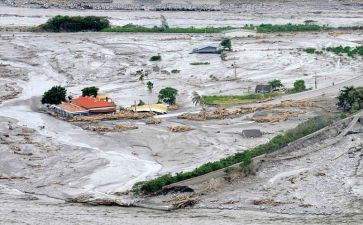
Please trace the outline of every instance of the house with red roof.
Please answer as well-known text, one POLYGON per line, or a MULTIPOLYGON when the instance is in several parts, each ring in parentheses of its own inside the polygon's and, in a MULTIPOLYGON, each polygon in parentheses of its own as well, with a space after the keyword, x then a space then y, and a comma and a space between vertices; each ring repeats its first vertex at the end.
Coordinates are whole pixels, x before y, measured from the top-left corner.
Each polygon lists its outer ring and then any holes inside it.
POLYGON ((71 104, 76 105, 85 109, 90 113, 88 114, 112 113, 116 112, 116 105, 112 102, 98 99, 93 97, 86 96, 84 97, 82 96, 71 100, 71 104))

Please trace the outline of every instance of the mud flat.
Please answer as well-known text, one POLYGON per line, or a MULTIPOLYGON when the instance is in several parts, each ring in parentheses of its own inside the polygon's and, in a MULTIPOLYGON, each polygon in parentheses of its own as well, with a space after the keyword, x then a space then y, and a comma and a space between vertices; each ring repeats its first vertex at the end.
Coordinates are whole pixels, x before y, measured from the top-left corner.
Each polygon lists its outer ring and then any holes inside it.
MULTIPOLYGON (((313 87, 317 76, 319 89, 292 96, 284 96, 285 100, 321 96, 328 87, 330 93, 324 97, 331 111, 335 96, 341 86, 350 84, 363 85, 361 60, 330 54, 314 55, 303 52, 302 48, 313 47, 318 48, 340 45, 356 46, 363 42, 362 31, 278 34, 267 34, 257 38, 242 38, 232 40, 236 51, 228 53, 227 61, 222 61, 218 55, 201 55, 189 54, 193 48, 210 44, 218 45, 224 34, 129 34, 107 33, 46 33, 0 32, 0 81, 2 102, 0 106, 0 197, 4 203, 0 208, 0 218, 7 223, 21 223, 20 211, 31 222, 42 220, 46 225, 50 221, 61 224, 71 221, 80 224, 88 222, 113 223, 121 216, 128 223, 147 221, 158 225, 163 222, 209 224, 211 220, 221 223, 268 223, 306 224, 306 213, 310 223, 324 224, 325 221, 355 223, 361 221, 359 203, 350 204, 353 195, 359 196, 360 168, 354 176, 359 151, 348 150, 358 147, 362 140, 361 133, 351 134, 335 146, 329 147, 321 144, 321 150, 299 158, 263 165, 257 175, 207 194, 195 209, 168 213, 136 209, 94 207, 65 203, 65 199, 85 194, 116 199, 126 205, 136 200, 126 194, 134 183, 167 173, 190 170, 201 164, 218 159, 263 143, 313 116, 327 112, 326 107, 310 107, 301 114, 276 123, 259 123, 251 121, 253 113, 221 120, 196 121, 180 120, 176 116, 189 112, 199 112, 201 108, 193 105, 191 97, 194 90, 204 95, 243 95, 257 85, 271 79, 281 79, 286 86, 291 86, 296 79, 304 79, 308 88, 313 87), (179 109, 159 117, 161 124, 147 124, 147 119, 114 121, 102 121, 98 123, 70 123, 42 113, 39 99, 44 91, 57 84, 65 85, 71 95, 78 95, 83 87, 94 85, 111 94, 114 101, 121 106, 128 106, 141 99, 147 103, 154 103, 161 88, 170 86, 179 90, 178 99, 179 109), (99 132, 81 126, 112 126, 123 124, 139 128, 120 132, 99 132), (242 129, 259 128, 263 133, 262 138, 246 139, 241 136, 242 129), (135 72, 141 68, 150 72, 144 81, 140 81, 135 72), (170 127, 191 127, 188 132, 171 132, 170 127), (149 58, 158 53, 162 56, 161 62, 150 62, 149 58), (145 86, 147 81, 154 82, 154 90, 150 93, 145 86), (345 149, 353 152, 333 160, 336 153, 344 153, 345 149), (316 202, 324 188, 325 183, 327 191, 320 202, 316 202), (209 62, 209 65, 194 66, 192 62, 209 62), (235 61, 237 65, 237 78, 232 65, 235 61), (340 203, 335 204, 341 196, 346 196, 340 203), (309 214, 328 214, 333 216, 318 216, 309 214), (181 70, 178 74, 171 73, 173 69, 181 70)), ((30 15, 35 15, 33 9, 26 9, 21 20, 26 21, 30 15)), ((13 16, 5 15, 5 22, 8 26, 13 16)), ((21 10, 16 8, 1 8, 1 10, 21 10)), ((57 10, 48 12, 56 14, 62 12, 57 10)), ((41 22, 29 20, 31 25, 41 22)), ((81 11, 91 14, 95 11, 81 11)), ((212 111, 216 107, 207 107, 212 111)))

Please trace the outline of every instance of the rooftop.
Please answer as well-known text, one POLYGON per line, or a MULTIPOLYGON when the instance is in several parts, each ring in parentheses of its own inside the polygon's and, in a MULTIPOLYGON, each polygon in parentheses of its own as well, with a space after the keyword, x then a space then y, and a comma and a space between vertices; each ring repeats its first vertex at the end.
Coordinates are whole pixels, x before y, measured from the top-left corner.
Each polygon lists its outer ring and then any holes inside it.
POLYGON ((77 105, 68 103, 67 102, 63 102, 65 103, 62 103, 56 106, 66 111, 71 112, 82 112, 87 111, 86 109, 77 105))
POLYGON ((101 100, 99 100, 93 97, 85 97, 81 96, 81 97, 76 98, 72 100, 72 103, 74 103, 78 105, 87 109, 98 108, 113 107, 116 105, 112 102, 108 102, 101 100))

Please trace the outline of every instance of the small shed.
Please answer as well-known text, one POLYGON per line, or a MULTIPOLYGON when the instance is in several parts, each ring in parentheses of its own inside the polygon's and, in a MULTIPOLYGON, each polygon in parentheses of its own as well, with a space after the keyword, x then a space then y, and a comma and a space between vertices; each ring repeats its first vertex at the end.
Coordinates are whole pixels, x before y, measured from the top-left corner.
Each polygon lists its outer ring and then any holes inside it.
POLYGON ((271 93, 273 90, 272 86, 270 85, 257 85, 255 89, 255 93, 271 93))
POLYGON ((207 54, 219 54, 221 53, 221 49, 219 47, 211 46, 206 46, 204 47, 193 49, 193 52, 191 53, 207 54))
POLYGON ((262 137, 262 132, 258 129, 247 129, 242 131, 242 136, 245 138, 253 138, 262 137))
POLYGON ((151 104, 153 105, 148 105, 136 106, 130 107, 131 110, 135 112, 153 112, 159 114, 166 114, 168 110, 168 109, 167 105, 161 104, 151 104))

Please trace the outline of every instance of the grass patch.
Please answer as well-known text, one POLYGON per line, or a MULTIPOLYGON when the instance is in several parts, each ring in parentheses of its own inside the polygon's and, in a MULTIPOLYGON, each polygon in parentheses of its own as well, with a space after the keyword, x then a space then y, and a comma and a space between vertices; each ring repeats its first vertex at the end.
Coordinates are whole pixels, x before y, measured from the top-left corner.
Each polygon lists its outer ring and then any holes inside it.
POLYGON ((320 31, 324 31, 334 29, 334 28, 323 25, 323 26, 315 24, 308 23, 302 24, 293 24, 289 23, 289 24, 278 25, 266 24, 262 24, 257 26, 251 25, 246 25, 244 28, 246 29, 255 30, 260 33, 264 33, 283 32, 295 32, 320 31))
POLYGON ((212 105, 229 105, 238 104, 249 103, 267 99, 269 98, 278 96, 280 94, 275 93, 271 93, 263 94, 256 93, 252 94, 237 96, 203 96, 203 101, 204 99, 205 104, 212 105))
POLYGON ((190 63, 190 65, 208 65, 211 63, 209 62, 194 62, 190 63))
POLYGON ((175 175, 167 174, 145 182, 139 182, 134 185, 133 190, 135 193, 150 194, 162 189, 163 186, 178 182, 206 174, 217 170, 226 168, 239 162, 241 167, 248 167, 251 163, 253 158, 257 156, 275 151, 285 146, 294 141, 319 130, 333 123, 337 120, 337 117, 324 115, 310 119, 300 124, 296 127, 288 131, 283 135, 278 135, 271 139, 268 143, 260 145, 247 151, 246 151, 229 156, 218 161, 209 162, 189 172, 184 172, 176 173, 175 175))

